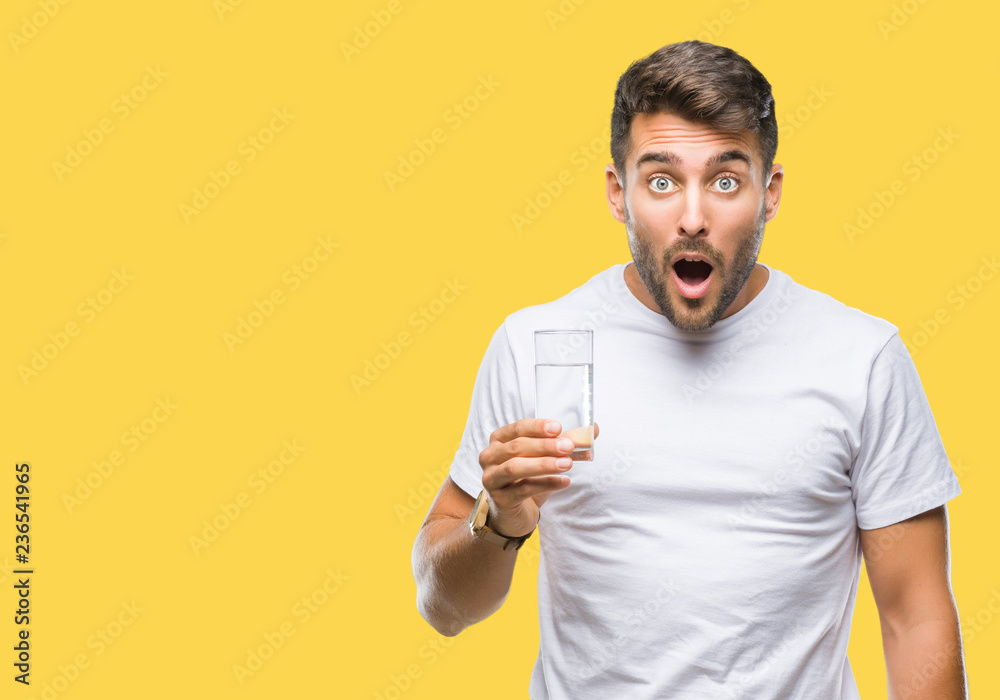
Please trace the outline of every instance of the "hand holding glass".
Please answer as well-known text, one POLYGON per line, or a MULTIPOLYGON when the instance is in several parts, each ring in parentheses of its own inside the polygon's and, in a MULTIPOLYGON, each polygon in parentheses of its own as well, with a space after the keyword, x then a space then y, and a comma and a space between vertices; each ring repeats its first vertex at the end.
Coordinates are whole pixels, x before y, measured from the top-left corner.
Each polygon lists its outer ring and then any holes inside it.
POLYGON ((562 435, 571 439, 576 447, 570 456, 577 461, 593 461, 594 426, 593 413, 593 332, 588 330, 539 330, 534 332, 535 368, 535 417, 557 420, 563 428, 562 435))

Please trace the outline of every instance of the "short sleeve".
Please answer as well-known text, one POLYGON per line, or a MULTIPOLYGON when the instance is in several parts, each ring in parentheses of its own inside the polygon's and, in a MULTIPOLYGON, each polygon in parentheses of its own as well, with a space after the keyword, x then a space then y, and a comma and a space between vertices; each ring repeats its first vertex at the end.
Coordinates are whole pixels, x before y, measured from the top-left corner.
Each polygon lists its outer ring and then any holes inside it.
POLYGON ((960 494, 959 482, 952 469, 914 363, 897 332, 885 344, 873 362, 869 378, 867 398, 860 435, 860 447, 852 467, 851 480, 858 525, 862 529, 873 529, 888 526, 941 505, 960 494))
POLYGON ((502 324, 493 335, 480 366, 473 389, 468 419, 460 444, 450 468, 450 476, 457 485, 475 498, 482 489, 482 469, 479 463, 479 455, 489 444, 491 434, 498 428, 516 421, 523 417, 515 362, 506 331, 506 324, 502 324))

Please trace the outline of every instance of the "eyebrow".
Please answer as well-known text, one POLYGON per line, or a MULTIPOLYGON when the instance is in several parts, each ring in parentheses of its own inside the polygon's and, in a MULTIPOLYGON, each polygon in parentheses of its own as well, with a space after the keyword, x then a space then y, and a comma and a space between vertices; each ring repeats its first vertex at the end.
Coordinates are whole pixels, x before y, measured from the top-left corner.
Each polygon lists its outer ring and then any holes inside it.
MULTIPOLYGON (((744 151, 737 149, 732 149, 712 156, 705 163, 706 169, 725 162, 736 161, 742 161, 752 170, 753 164, 749 155, 744 151)), ((637 169, 647 162, 654 162, 672 166, 680 166, 684 161, 675 154, 668 151, 646 152, 636 162, 637 169)))

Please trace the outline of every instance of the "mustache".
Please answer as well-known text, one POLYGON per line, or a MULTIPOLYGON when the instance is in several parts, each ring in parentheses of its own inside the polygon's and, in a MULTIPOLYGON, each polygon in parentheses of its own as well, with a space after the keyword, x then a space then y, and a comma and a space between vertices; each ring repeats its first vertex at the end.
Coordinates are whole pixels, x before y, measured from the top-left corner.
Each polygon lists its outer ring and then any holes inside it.
POLYGON ((664 252, 662 259, 663 268, 670 268, 670 262, 674 257, 688 255, 693 256, 697 255, 707 257, 711 262, 713 267, 718 268, 722 268, 721 258, 714 249, 707 246, 698 246, 691 248, 685 246, 679 249, 669 249, 664 252))

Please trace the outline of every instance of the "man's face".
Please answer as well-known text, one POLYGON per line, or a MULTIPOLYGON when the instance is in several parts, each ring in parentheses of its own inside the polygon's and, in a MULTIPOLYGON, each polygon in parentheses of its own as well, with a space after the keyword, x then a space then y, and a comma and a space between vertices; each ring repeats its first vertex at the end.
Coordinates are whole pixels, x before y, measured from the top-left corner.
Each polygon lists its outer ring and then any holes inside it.
POLYGON ((625 190, 613 166, 608 166, 608 197, 614 217, 625 224, 637 274, 646 290, 638 289, 640 298, 648 307, 652 301, 673 325, 684 330, 701 331, 744 307, 763 286, 767 273, 762 267, 752 279, 765 225, 777 212, 783 172, 779 164, 765 175, 754 135, 726 133, 667 114, 637 114, 631 125, 632 148, 625 163, 625 190))

